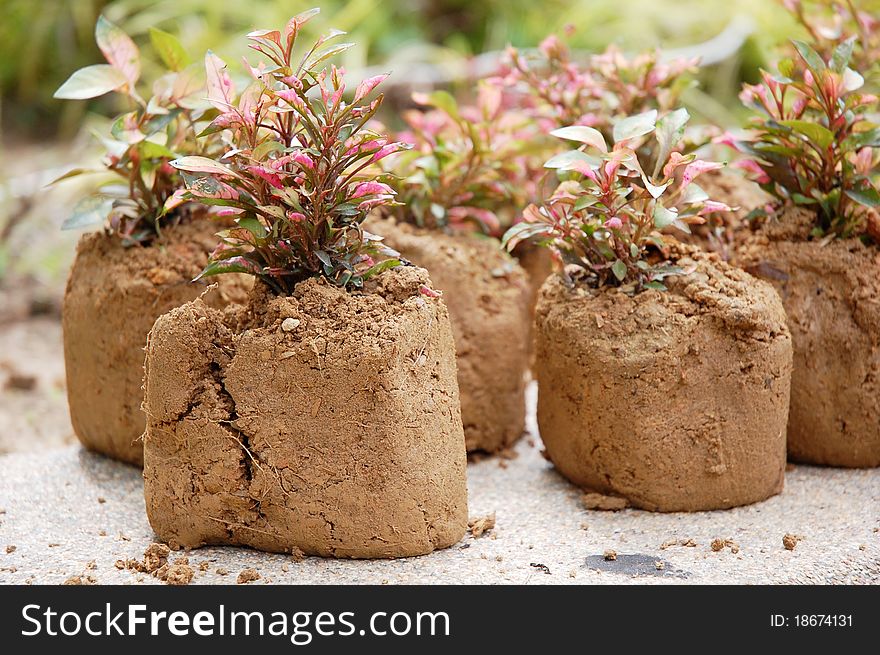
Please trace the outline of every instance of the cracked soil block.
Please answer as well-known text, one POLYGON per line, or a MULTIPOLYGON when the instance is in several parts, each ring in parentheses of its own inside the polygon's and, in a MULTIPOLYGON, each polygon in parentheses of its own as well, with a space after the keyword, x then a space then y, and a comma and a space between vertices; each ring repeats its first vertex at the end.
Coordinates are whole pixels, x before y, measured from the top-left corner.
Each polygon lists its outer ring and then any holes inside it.
POLYGON ((449 309, 455 341, 464 432, 468 451, 497 452, 513 444, 523 434, 525 421, 525 374, 529 364, 529 340, 531 317, 527 276, 516 260, 501 250, 497 240, 468 235, 455 235, 425 230, 389 219, 371 219, 367 229, 385 237, 385 243, 419 266, 426 268, 449 309))
POLYGON ((880 287, 880 248, 864 245, 859 239, 833 240, 825 244, 808 239, 815 218, 804 210, 790 210, 780 220, 769 223, 742 249, 741 264, 754 275, 764 278, 776 286, 786 310, 794 348, 794 362, 788 430, 788 451, 791 459, 807 463, 851 467, 880 467, 880 287))
POLYGON ((319 278, 301 282, 290 297, 273 296, 258 282, 248 305, 219 311, 196 299, 158 319, 148 339, 144 404, 150 418, 145 437, 145 496, 148 519, 161 539, 178 548, 210 544, 244 545, 268 551, 357 558, 413 556, 450 546, 462 538, 467 527, 466 456, 461 422, 452 331, 444 303, 421 294, 418 287, 431 284, 424 269, 400 266, 367 282, 363 292, 346 292, 319 278))
MULTIPOLYGON (((190 282, 201 272, 217 240, 214 234, 220 229, 215 221, 195 219, 165 229, 161 238, 149 246, 124 248, 119 238, 102 233, 88 233, 80 239, 65 291, 62 314, 67 390, 72 426, 77 437, 87 449, 136 465, 143 464, 142 437, 147 419, 141 409, 144 353, 148 333, 157 317, 171 309, 194 299, 206 290, 206 284, 190 282)), ((234 276, 223 282, 212 296, 215 305, 245 300, 250 282, 241 276, 234 276)))
POLYGON ((678 264, 697 267, 691 275, 667 278, 668 292, 646 290, 632 297, 617 288, 566 287, 559 276, 551 276, 542 287, 537 307, 536 332, 539 430, 550 459, 562 474, 585 489, 626 498, 633 506, 656 511, 691 511, 727 508, 759 501, 782 491, 785 465, 785 438, 792 356, 790 339, 781 302, 771 286, 719 261, 717 257, 682 246, 678 264))

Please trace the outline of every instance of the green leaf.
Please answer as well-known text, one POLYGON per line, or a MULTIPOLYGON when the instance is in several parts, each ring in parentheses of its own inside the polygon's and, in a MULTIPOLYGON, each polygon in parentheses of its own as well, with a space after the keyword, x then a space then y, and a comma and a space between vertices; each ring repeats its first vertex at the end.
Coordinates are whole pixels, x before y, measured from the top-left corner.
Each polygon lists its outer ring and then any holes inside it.
POLYGON ((284 150, 284 145, 275 139, 267 139, 255 148, 252 155, 253 159, 257 161, 262 161, 272 152, 284 150))
POLYGON ((306 65, 306 68, 313 68, 317 64, 329 58, 347 51, 355 45, 354 43, 343 43, 328 48, 320 52, 313 56, 306 65))
POLYGON ((458 104, 454 97, 449 93, 442 90, 438 90, 429 94, 425 100, 425 104, 434 107, 447 114, 451 117, 457 120, 460 118, 458 110, 458 104))
POLYGON ((586 162, 594 167, 599 165, 600 161, 596 158, 592 157, 581 151, 577 150, 573 150, 559 154, 553 157, 544 163, 544 168, 553 169, 567 169, 576 161, 581 161, 586 162))
POLYGON ((259 274, 259 267, 255 264, 239 256, 232 258, 210 262, 194 280, 194 282, 204 277, 227 273, 240 273, 259 274))
POLYGON ((85 67, 74 72, 55 93, 53 97, 60 99, 87 99, 97 97, 118 89, 127 83, 125 75, 117 69, 107 64, 99 64, 85 67))
POLYGON ((674 223, 678 218, 678 213, 669 209, 668 209, 659 202, 657 202, 654 209, 653 218, 654 225, 659 229, 664 228, 674 223))
POLYGON ((809 121, 799 120, 786 120, 779 123, 790 128, 806 137, 821 148, 825 149, 833 143, 834 139, 834 133, 820 124, 809 121))
POLYGON ((62 181, 84 174, 92 174, 103 173, 106 171, 94 169, 74 168, 53 180, 44 186, 50 187, 62 181))
POLYGON ((646 112, 625 118, 616 122, 613 129, 613 138, 615 143, 645 135, 654 130, 657 116, 657 110, 651 110, 646 112))
POLYGON ((402 262, 398 259, 387 259, 375 264, 362 274, 362 279, 366 280, 386 270, 402 265, 402 262))
POLYGON ((798 53, 813 73, 820 73, 826 70, 826 64, 818 53, 806 43, 798 40, 791 41, 798 53))
POLYGON ((130 37, 120 28, 103 17, 99 16, 95 30, 95 38, 100 50, 109 64, 121 72, 133 91, 140 74, 140 61, 139 50, 130 37))
POLYGON ((663 116, 657 121, 655 136, 659 145, 653 176, 657 176, 667 161, 673 149, 681 140, 684 134, 684 129, 690 117, 686 109, 680 108, 663 116))
POLYGON ((66 230, 78 229, 103 223, 106 219, 112 207, 113 199, 105 195, 97 194, 81 199, 74 207, 71 214, 62 224, 61 229, 66 230))
POLYGON ((589 145, 602 151, 607 153, 607 145, 603 136, 598 130, 587 126, 569 126, 553 130, 550 134, 559 138, 568 140, 575 141, 589 145))
POLYGON ((627 268, 625 263, 621 260, 617 259, 614 263, 611 268, 613 274, 619 281, 623 281, 625 279, 627 272, 627 268))
POLYGON ((142 159, 173 159, 177 157, 177 154, 165 146, 151 141, 142 141, 138 146, 142 159))
POLYGON ((132 117, 136 120, 136 113, 132 113, 119 116, 111 126, 111 134, 116 140, 130 144, 136 144, 143 140, 147 137, 136 127, 126 127, 127 119, 132 117))
POLYGON ((875 128, 855 133, 847 140, 854 148, 869 147, 880 147, 880 127, 875 128))
POLYGON ((579 197, 573 206, 573 211, 580 211, 594 205, 598 202, 598 198, 594 196, 590 195, 584 195, 579 197))
POLYGON ((703 202, 710 199, 708 193, 701 187, 693 182, 685 188, 681 202, 682 205, 693 204, 703 202))
POLYGON ((871 187, 869 189, 857 190, 854 189, 845 191, 845 194, 851 199, 864 206, 875 208, 880 206, 880 194, 875 188, 871 187))
POLYGON ((502 238, 502 247, 510 251, 521 242, 533 239, 537 237, 547 237, 552 235, 554 229, 550 225, 539 223, 520 222, 514 225, 506 231, 502 238))
POLYGON ((171 70, 176 72, 181 70, 190 63, 189 56, 177 37, 169 33, 154 27, 150 27, 150 37, 153 47, 160 57, 165 65, 171 70))
POLYGON ((659 281, 650 281, 643 284, 644 288, 651 289, 661 291, 666 291, 667 287, 659 281))
POLYGON ((794 61, 790 58, 785 58, 780 60, 777 66, 777 69, 781 75, 787 78, 791 78, 795 71, 795 66, 794 61))
POLYGON ((266 227, 257 219, 253 217, 243 217, 236 221, 239 226, 245 229, 257 238, 260 239, 265 238, 267 231, 266 227))
POLYGON ((831 60, 831 68, 835 73, 843 74, 849 64, 854 48, 856 37, 850 37, 844 41, 834 49, 831 60))

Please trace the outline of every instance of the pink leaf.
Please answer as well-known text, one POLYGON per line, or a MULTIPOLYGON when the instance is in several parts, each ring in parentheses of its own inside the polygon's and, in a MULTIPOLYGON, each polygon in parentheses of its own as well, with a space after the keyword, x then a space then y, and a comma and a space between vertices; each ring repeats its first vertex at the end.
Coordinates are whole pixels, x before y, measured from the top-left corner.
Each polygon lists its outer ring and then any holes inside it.
POLYGON ((264 180, 275 188, 282 188, 283 186, 280 176, 275 172, 267 169, 261 166, 249 166, 248 170, 264 180))
POLYGON ((388 77, 388 73, 371 77, 364 80, 359 84, 356 90, 354 101, 357 102, 361 100, 371 92, 383 81, 388 77))
POLYGON ((369 195, 393 195, 394 191, 386 184, 373 181, 369 181, 358 184, 350 198, 354 199, 369 195))
POLYGON ((139 50, 129 36, 113 23, 100 16, 96 25, 95 34, 96 41, 102 53, 109 64, 123 73, 132 91, 140 75, 139 50))
POLYGON ((235 91, 233 83, 228 73, 225 62, 208 50, 205 57, 205 63, 207 79, 207 93, 208 99, 213 106, 222 112, 227 112, 235 107, 234 101, 235 91))
POLYGON ((185 189, 176 189, 172 195, 167 198, 164 204, 164 210, 167 212, 187 202, 188 200, 188 191, 185 189))
POLYGON ((723 168, 724 164, 717 162, 709 162, 701 160, 695 160, 685 167, 681 183, 682 187, 686 187, 691 182, 702 173, 723 168))
POLYGON ((313 159, 307 154, 303 152, 296 152, 292 157, 293 161, 297 163, 301 166, 312 171, 315 167, 313 159))
POLYGON ((702 215, 719 212, 726 212, 731 211, 731 207, 721 202, 708 200, 703 203, 703 207, 699 210, 698 215, 702 215))

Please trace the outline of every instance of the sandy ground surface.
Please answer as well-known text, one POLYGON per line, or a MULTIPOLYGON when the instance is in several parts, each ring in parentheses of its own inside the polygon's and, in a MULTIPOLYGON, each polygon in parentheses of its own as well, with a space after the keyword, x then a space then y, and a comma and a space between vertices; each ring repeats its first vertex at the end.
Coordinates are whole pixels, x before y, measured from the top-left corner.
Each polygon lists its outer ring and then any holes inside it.
POLYGON ((66 397, 60 323, 56 317, 44 317, 27 320, 0 324, 0 453, 27 451, 40 451, 76 442, 69 419, 66 397))
MULTIPOLYGON (((495 513, 497 526, 479 539, 469 535, 455 547, 423 557, 389 561, 339 561, 266 554, 239 548, 202 548, 186 554, 195 573, 193 583, 235 583, 241 570, 254 569, 261 577, 253 583, 416 583, 615 584, 638 583, 880 583, 880 470, 845 470, 798 466, 789 471, 784 493, 765 502, 728 511, 685 514, 657 514, 634 510, 605 512, 584 510, 579 490, 567 482, 542 458, 531 411, 530 432, 517 446, 514 459, 490 458, 468 465, 470 514, 474 519, 495 513), (801 537, 793 551, 783 548, 785 534, 801 537), (715 539, 728 542, 717 552, 710 546, 715 539), (616 551, 616 561, 605 560, 608 550, 616 551)), ((161 584, 151 575, 116 568, 116 560, 141 559, 154 537, 145 516, 140 470, 82 451, 77 445, 57 449, 0 456, 0 583, 61 583, 73 577, 104 584, 161 584)))

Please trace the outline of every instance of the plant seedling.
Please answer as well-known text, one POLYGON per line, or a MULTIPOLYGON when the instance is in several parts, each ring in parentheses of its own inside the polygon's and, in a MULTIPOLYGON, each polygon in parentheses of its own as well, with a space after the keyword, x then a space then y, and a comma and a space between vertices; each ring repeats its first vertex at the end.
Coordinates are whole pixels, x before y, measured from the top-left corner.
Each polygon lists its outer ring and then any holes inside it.
POLYGON ((546 162, 545 167, 557 170, 564 179, 545 203, 526 207, 524 220, 507 231, 503 241, 509 251, 525 238, 551 248, 556 267, 568 283, 572 281, 564 265, 573 264, 580 268, 594 285, 619 285, 634 293, 647 288, 662 290, 664 277, 687 272, 682 267, 671 264, 663 254, 665 242, 659 231, 670 226, 689 232, 688 224, 703 223, 706 214, 731 210, 727 205, 712 200, 694 181, 701 173, 721 168, 724 164, 700 160, 693 154, 683 155, 680 151, 682 138, 689 116, 685 109, 677 109, 658 118, 656 109, 622 119, 613 126, 613 145, 609 148, 603 134, 590 126, 571 126, 553 130, 553 136, 582 144, 579 148, 558 155, 546 162))
POLYGON ((382 246, 379 238, 364 231, 361 224, 371 210, 395 205, 395 191, 382 180, 376 164, 386 157, 409 147, 366 128, 382 103, 383 96, 370 97, 386 75, 369 78, 358 85, 350 102, 345 100, 344 70, 322 63, 349 48, 352 44, 329 44, 344 33, 334 29, 298 54, 296 45, 302 26, 319 11, 314 9, 292 18, 282 30, 261 30, 249 33, 250 46, 269 60, 248 68, 253 81, 237 96, 225 63, 210 51, 206 57, 208 98, 219 114, 200 136, 221 133, 228 150, 214 159, 198 156, 180 158, 170 163, 182 172, 187 187, 166 202, 167 209, 189 200, 224 207, 217 214, 235 217, 236 226, 219 234, 221 241, 201 276, 237 271, 254 275, 279 294, 290 294, 298 281, 321 275, 341 287, 361 287, 367 278, 400 263, 394 252, 382 246))
POLYGON ((88 66, 77 71, 56 91, 55 97, 63 99, 89 99, 113 92, 122 96, 133 108, 113 120, 110 137, 99 136, 106 149, 103 170, 73 169, 55 182, 86 174, 98 174, 95 191, 77 203, 71 215, 63 224, 63 229, 74 229, 103 224, 110 233, 118 235, 125 245, 147 244, 159 234, 163 225, 184 218, 184 211, 166 212, 166 202, 183 184, 182 177, 168 162, 182 156, 208 156, 216 149, 217 139, 197 141, 197 124, 210 115, 211 107, 204 99, 204 75, 197 65, 190 65, 188 55, 175 36, 152 28, 151 38, 154 49, 169 70, 152 85, 152 95, 145 100, 137 88, 142 69, 139 48, 121 29, 102 16, 98 20, 95 31, 96 41, 107 63, 88 66))
MULTIPOLYGON (((761 84, 744 86, 740 99, 756 113, 749 123, 750 135, 740 140, 727 137, 724 141, 749 158, 734 164, 745 169, 757 183, 776 198, 778 206, 801 206, 815 210, 817 219, 812 237, 869 235, 880 241, 880 219, 877 212, 880 198, 875 182, 880 144, 880 127, 867 119, 868 112, 877 111, 877 96, 860 92, 863 77, 848 66, 855 43, 851 38, 838 46, 827 61, 806 43, 794 41, 798 60, 786 59, 779 63, 777 75, 764 71, 761 84)), ((756 215, 767 214, 767 210, 759 210, 756 215)))

